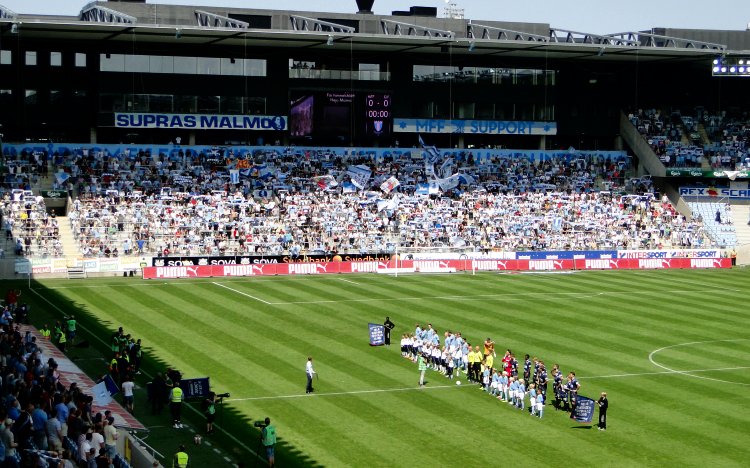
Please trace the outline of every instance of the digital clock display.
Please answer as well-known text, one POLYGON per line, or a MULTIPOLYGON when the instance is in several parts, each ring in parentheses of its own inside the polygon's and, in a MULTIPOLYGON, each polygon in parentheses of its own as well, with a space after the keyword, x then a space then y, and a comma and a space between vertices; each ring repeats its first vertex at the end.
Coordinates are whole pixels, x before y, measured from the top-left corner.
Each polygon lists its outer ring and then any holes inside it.
POLYGON ((365 119, 366 135, 377 137, 390 135, 392 130, 392 112, 391 108, 392 104, 391 95, 378 93, 379 94, 365 94, 364 99, 365 119))

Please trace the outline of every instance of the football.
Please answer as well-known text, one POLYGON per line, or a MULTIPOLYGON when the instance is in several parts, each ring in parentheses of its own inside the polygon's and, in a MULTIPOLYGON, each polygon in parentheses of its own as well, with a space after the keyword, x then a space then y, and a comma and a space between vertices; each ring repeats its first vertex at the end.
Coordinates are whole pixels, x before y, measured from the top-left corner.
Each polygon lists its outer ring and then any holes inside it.
POLYGON ((457 380, 456 383, 456 385, 460 386, 461 385, 461 381, 459 380, 457 380))

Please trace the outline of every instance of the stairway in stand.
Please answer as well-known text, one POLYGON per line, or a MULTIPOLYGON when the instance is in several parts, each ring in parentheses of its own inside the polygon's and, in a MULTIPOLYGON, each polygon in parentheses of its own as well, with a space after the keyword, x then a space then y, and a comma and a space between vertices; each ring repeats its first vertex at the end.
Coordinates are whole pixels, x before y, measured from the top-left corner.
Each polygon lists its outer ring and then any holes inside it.
POLYGON ((750 205, 746 204, 732 204, 731 206, 733 223, 736 230, 737 242, 738 246, 750 245, 750 225, 747 224, 750 220, 750 205))
POLYGON ((63 249, 63 254, 66 259, 68 259, 68 265, 72 264, 72 260, 81 255, 78 246, 78 244, 73 234, 68 216, 63 217, 58 217, 58 221, 60 229, 60 239, 63 249))

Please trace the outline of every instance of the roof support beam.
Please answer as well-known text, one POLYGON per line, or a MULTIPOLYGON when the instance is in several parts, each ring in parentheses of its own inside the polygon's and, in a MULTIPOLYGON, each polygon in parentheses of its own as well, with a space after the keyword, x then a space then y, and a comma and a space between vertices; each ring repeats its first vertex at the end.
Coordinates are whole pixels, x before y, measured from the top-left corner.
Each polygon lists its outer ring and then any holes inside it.
POLYGON ((467 26, 467 37, 473 38, 499 40, 520 41, 549 42, 549 37, 547 36, 523 32, 496 27, 483 25, 469 22, 467 26))
POLYGON ((454 38, 455 34, 451 31, 443 30, 407 23, 384 19, 381 19, 381 26, 384 35, 410 36, 429 37, 440 38, 454 38))
POLYGON ((249 23, 213 13, 201 10, 194 10, 195 15, 198 25, 207 28, 218 28, 241 29, 249 29, 249 23))
POLYGON ((343 33, 348 34, 352 34, 356 32, 355 28, 335 23, 302 16, 290 15, 290 21, 291 29, 295 31, 331 32, 343 33))
POLYGON ((0 5, 0 19, 7 19, 12 20, 16 18, 17 17, 17 13, 2 5, 0 5))
POLYGON ((83 7, 79 16, 81 21, 85 21, 101 23, 134 24, 138 21, 136 18, 121 12, 105 7, 99 5, 95 2, 91 2, 83 7))

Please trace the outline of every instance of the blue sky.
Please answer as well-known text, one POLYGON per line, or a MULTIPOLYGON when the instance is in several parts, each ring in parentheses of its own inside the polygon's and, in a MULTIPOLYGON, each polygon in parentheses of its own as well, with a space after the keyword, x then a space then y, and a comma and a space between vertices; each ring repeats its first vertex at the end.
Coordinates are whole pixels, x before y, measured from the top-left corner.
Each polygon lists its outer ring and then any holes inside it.
MULTIPOLYGON (((466 10, 466 17, 477 20, 486 19, 506 21, 537 22, 548 23, 557 28, 600 34, 649 29, 655 27, 745 30, 750 22, 750 0, 685 1, 681 0, 576 0, 572 1, 552 0, 518 1, 490 0, 456 0, 457 4, 466 10)), ((148 0, 149 3, 236 7, 267 8, 286 10, 347 12, 356 12, 355 0, 270 0, 264 1, 242 0, 148 0)), ((0 4, 20 13, 76 15, 87 0, 0 0, 0 4)), ((437 6, 442 14, 443 0, 375 0, 374 11, 380 14, 388 14, 393 10, 407 10, 410 5, 437 6)))

